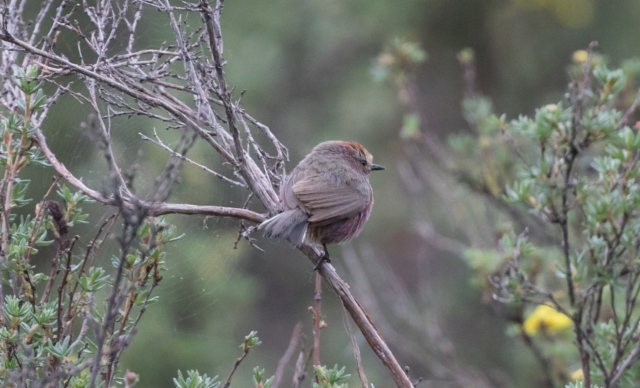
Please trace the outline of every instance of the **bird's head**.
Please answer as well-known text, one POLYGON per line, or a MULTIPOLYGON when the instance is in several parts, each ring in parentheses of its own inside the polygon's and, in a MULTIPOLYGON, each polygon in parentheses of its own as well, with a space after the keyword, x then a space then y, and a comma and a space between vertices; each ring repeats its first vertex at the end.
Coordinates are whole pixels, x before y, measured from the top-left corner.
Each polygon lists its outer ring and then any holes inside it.
POLYGON ((384 167, 373 163, 373 157, 364 146, 356 142, 340 141, 329 141, 322 144, 328 143, 327 146, 334 149, 340 154, 344 155, 353 166, 354 168, 359 170, 368 175, 371 171, 384 170, 384 167))

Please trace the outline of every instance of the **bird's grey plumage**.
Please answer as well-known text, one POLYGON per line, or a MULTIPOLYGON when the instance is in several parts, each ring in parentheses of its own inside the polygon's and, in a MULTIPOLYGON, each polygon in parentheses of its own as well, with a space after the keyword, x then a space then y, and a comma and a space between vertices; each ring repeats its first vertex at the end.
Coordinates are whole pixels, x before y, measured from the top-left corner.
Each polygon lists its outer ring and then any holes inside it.
POLYGON ((278 238, 287 238, 295 246, 299 246, 306 241, 317 243, 328 243, 345 241, 358 234, 369 215, 373 201, 372 192, 368 179, 372 164, 368 153, 360 144, 337 141, 329 141, 317 145, 281 183, 280 196, 284 211, 261 224, 258 228, 264 230, 265 237, 278 238), (322 231, 324 226, 332 226, 323 229, 329 233, 339 234, 349 230, 346 236, 330 236, 322 231), (345 223, 353 221, 357 224, 349 225, 345 223))
POLYGON ((266 237, 279 239, 288 237, 291 243, 295 246, 300 246, 304 241, 307 229, 309 216, 298 208, 287 210, 277 215, 262 223, 259 227, 259 229, 264 229, 264 234, 266 237))
POLYGON ((325 175, 311 175, 297 182, 293 186, 293 191, 301 203, 307 208, 312 210, 312 214, 307 221, 320 224, 328 224, 344 218, 348 218, 364 210, 367 206, 371 190, 367 181, 365 185, 347 185, 334 183, 335 181, 325 175))

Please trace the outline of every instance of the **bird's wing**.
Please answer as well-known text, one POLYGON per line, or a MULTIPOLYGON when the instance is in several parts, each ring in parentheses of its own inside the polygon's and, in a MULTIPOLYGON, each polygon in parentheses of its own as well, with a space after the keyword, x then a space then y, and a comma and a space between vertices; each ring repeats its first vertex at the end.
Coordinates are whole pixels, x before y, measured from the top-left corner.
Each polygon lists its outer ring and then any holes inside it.
POLYGON ((302 175, 300 171, 294 170, 292 174, 287 176, 281 184, 280 196, 284 206, 284 210, 290 209, 294 209, 298 207, 302 209, 303 211, 308 212, 308 211, 296 196, 293 190, 293 185, 299 180, 303 178, 303 173, 302 175))
POLYGON ((366 209, 369 199, 369 194, 360 191, 356 188, 346 184, 342 183, 337 179, 333 179, 329 176, 321 175, 312 175, 303 178, 293 184, 292 188, 293 192, 302 205, 309 211, 310 215, 308 221, 320 224, 328 224, 338 220, 352 216, 366 209))

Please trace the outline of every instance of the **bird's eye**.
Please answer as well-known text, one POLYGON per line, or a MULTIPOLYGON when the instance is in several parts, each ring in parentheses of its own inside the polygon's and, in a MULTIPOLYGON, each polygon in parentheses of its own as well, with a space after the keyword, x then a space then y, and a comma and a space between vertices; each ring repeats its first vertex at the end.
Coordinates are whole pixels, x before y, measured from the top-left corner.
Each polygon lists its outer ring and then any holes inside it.
POLYGON ((365 166, 367 165, 367 161, 363 159, 364 160, 361 160, 362 165, 365 166))

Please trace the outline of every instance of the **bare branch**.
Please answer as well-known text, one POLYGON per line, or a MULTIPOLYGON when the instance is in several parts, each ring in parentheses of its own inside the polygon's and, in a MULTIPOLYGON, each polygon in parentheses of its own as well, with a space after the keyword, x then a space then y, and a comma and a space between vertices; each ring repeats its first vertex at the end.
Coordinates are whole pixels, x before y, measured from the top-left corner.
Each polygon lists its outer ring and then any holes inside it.
MULTIPOLYGON (((413 385, 404 372, 402 368, 364 309, 351 293, 347 284, 338 275, 333 266, 329 263, 325 263, 319 270, 324 279, 329 283, 341 300, 344 306, 360 330, 374 352, 390 372, 393 379, 398 387, 408 388, 412 388, 413 385)), ((314 264, 319 262, 322 258, 309 246, 301 246, 299 249, 308 257, 311 259, 314 264)))
MULTIPOLYGON (((158 216, 167 214, 204 215, 237 218, 259 223, 263 222, 267 218, 248 209, 235 208, 218 206, 200 206, 188 204, 150 203, 142 201, 138 204, 147 207, 150 216, 158 216)), ((69 172, 67 168, 60 162, 48 147, 44 136, 39 129, 34 133, 34 138, 38 143, 44 154, 57 172, 69 183, 91 198, 106 205, 115 205, 113 197, 106 197, 98 191, 89 188, 79 179, 69 172)))
POLYGON ((302 323, 298 322, 295 326, 293 330, 291 338, 288 346, 285 352, 279 361, 278 364, 271 387, 274 388, 279 388, 280 383, 286 366, 291 358, 297 346, 302 330, 302 323))

